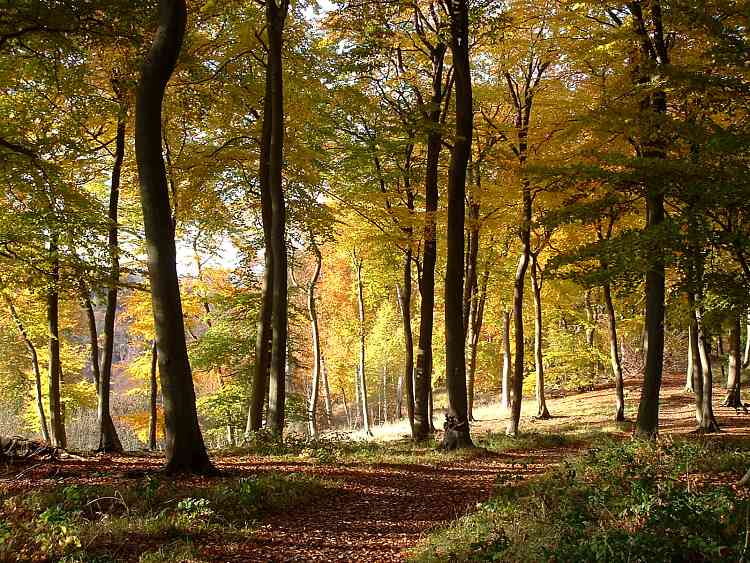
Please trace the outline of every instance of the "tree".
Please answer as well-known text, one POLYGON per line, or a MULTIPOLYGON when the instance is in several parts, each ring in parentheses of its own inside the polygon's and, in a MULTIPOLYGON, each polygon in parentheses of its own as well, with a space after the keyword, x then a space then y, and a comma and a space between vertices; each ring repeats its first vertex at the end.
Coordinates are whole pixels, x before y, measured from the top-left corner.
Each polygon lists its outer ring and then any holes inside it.
POLYGON ((150 49, 143 62, 136 94, 135 137, 140 189, 148 254, 148 266, 151 288, 160 377, 164 401, 166 436, 166 471, 174 472, 208 473, 214 471, 207 454, 198 422, 192 376, 187 353, 179 285, 176 268, 176 250, 165 166, 162 154, 161 109, 166 86, 175 68, 182 44, 186 25, 187 11, 184 0, 159 0, 159 25, 150 49))
POLYGON ((448 177, 448 212, 445 289, 446 382, 448 393, 448 400, 443 447, 448 450, 473 447, 469 428, 466 386, 465 337, 463 323, 463 295, 464 235, 466 175, 470 156, 473 131, 472 87, 469 54, 469 17, 467 0, 444 2, 445 8, 450 17, 450 46, 453 57, 455 83, 456 125, 448 177))

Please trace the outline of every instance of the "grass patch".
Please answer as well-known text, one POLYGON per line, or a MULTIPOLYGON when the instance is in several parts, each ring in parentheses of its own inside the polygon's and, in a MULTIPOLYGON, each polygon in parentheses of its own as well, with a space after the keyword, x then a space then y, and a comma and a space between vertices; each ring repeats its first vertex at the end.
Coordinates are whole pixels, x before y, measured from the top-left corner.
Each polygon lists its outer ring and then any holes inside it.
POLYGON ((570 460, 545 475, 515 486, 499 483, 494 497, 478 506, 477 511, 432 534, 413 555, 413 561, 546 561, 566 562, 587 561, 615 562, 656 561, 738 561, 744 545, 749 503, 732 485, 745 470, 750 459, 749 445, 738 443, 714 443, 688 440, 653 442, 602 440, 587 453, 570 460))
POLYGON ((285 475, 270 474, 264 476, 239 479, 218 479, 190 485, 152 475, 133 483, 112 486, 75 484, 48 491, 5 495, 0 506, 0 559, 8 561, 12 555, 21 560, 52 560, 70 563, 81 561, 98 562, 129 560, 141 561, 198 560, 196 547, 203 536, 219 534, 228 539, 234 536, 241 539, 252 534, 256 520, 266 513, 293 508, 322 496, 332 485, 315 477, 298 474, 285 475))

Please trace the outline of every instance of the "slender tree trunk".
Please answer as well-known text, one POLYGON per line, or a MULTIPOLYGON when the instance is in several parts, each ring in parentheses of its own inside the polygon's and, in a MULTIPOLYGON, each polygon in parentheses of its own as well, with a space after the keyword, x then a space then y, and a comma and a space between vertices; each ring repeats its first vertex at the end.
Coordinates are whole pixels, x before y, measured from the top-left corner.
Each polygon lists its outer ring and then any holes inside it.
POLYGON ((382 367, 382 392, 383 414, 383 420, 386 424, 389 420, 388 401, 388 372, 387 365, 384 363, 382 367))
POLYGON ((706 333, 703 325, 702 316, 699 309, 697 316, 698 328, 697 332, 698 336, 698 347, 700 354, 702 373, 702 402, 701 406, 702 414, 699 429, 707 433, 717 432, 719 427, 714 415, 712 402, 713 388, 712 368, 710 357, 710 335, 706 333))
POLYGON ((17 312, 13 303, 9 297, 4 296, 6 304, 17 327, 21 337, 30 353, 35 389, 35 400, 42 436, 45 442, 51 443, 43 401, 41 375, 40 367, 36 347, 31 340, 20 317, 17 312))
POLYGON ((51 446, 65 449, 67 446, 61 391, 62 375, 60 357, 59 322, 59 296, 58 289, 60 280, 58 251, 57 246, 57 239, 54 235, 50 247, 50 252, 52 259, 51 279, 50 288, 47 293, 47 315, 49 338, 48 366, 51 442, 51 446))
MULTIPOLYGON (((662 378, 664 345, 665 281, 665 265, 663 253, 660 248, 654 247, 645 282, 646 311, 645 318, 645 368, 635 434, 652 438, 658 433, 659 399, 662 378)), ((636 34, 640 42, 644 68, 654 67, 658 76, 661 67, 669 64, 668 49, 664 34, 660 1, 654 0, 648 3, 654 34, 648 32, 640 1, 629 3, 636 34)), ((654 130, 645 132, 642 152, 645 159, 666 159, 666 141, 659 124, 659 118, 667 113, 666 92, 658 91, 649 95, 642 103, 643 112, 648 116, 648 123, 655 123, 654 130)), ((665 219, 663 187, 652 182, 646 186, 646 231, 653 232, 660 229, 665 219)), ((638 83, 647 83, 656 77, 649 75, 637 76, 638 83)))
POLYGON ((750 313, 748 313, 748 317, 746 327, 746 336, 745 347, 743 356, 742 367, 745 368, 750 367, 750 313))
POLYGON ((152 344, 150 377, 150 386, 149 409, 150 414, 149 421, 149 449, 153 451, 157 449, 157 419, 158 415, 157 406, 157 395, 158 391, 157 380, 158 357, 156 339, 152 344))
POLYGON ((467 388, 468 402, 468 417, 470 421, 474 421, 473 411, 473 407, 475 392, 475 382, 477 362, 478 347, 483 321, 484 310, 486 302, 487 287, 489 276, 489 263, 483 272, 478 295, 473 301, 470 315, 471 319, 470 324, 470 357, 467 388))
MULTIPOLYGON (((123 452, 122 446, 111 416, 110 405, 110 389, 113 359, 115 318, 117 309, 118 287, 120 274, 118 228, 118 213, 121 172, 125 151, 127 111, 125 101, 121 101, 117 127, 115 153, 115 161, 113 166, 110 191, 108 215, 109 222, 108 231, 108 242, 110 257, 110 281, 107 290, 107 300, 103 330, 104 334, 103 351, 98 390, 97 414, 99 425, 99 452, 123 452)), ((119 91, 119 86, 113 81, 113 87, 121 100, 125 94, 119 91)))
POLYGON ((445 331, 446 353, 446 383, 448 398, 443 448, 449 450, 474 446, 470 435, 466 387, 465 338, 463 324, 462 295, 463 286, 465 199, 467 166, 470 158, 473 129, 473 110, 468 31, 468 0, 455 0, 447 4, 450 18, 451 37, 450 44, 452 53, 455 80, 456 128, 448 175, 447 230, 447 252, 445 282, 445 331))
POLYGON ((396 393, 396 400, 397 420, 401 420, 403 417, 403 392, 404 378, 402 373, 397 380, 396 393))
POLYGON ((687 292, 687 298, 689 307, 690 321, 690 325, 689 336, 691 341, 690 346, 692 354, 692 386, 695 398, 695 411, 696 421, 699 426, 701 425, 703 413, 703 372, 699 341, 698 318, 697 319, 695 297, 692 292, 687 292))
POLYGON ((420 282, 420 293, 421 297, 420 310, 419 342, 417 352, 417 368, 415 372, 413 439, 424 440, 431 432, 429 397, 432 379, 433 355, 432 344, 434 321, 435 289, 435 270, 437 255, 436 224, 435 215, 438 207, 439 191, 438 187, 440 154, 442 147, 442 133, 440 129, 441 108, 445 94, 443 90, 443 74, 444 58, 447 46, 439 42, 432 52, 433 71, 431 107, 427 115, 430 127, 427 139, 427 156, 425 174, 425 221, 423 237, 422 266, 422 274, 420 282))
POLYGON ((732 320, 729 336, 730 342, 729 371, 726 396, 722 406, 732 407, 736 409, 743 408, 741 397, 741 382, 742 360, 741 337, 741 319, 739 314, 734 314, 732 320))
POLYGON ((724 366, 724 354, 725 352, 723 344, 723 339, 720 333, 717 337, 717 354, 718 362, 720 367, 721 375, 721 384, 726 385, 727 379, 724 366))
POLYGON ((608 319, 610 354, 611 364, 615 382, 615 414, 614 421, 621 422, 625 420, 624 411, 624 388, 623 373, 619 351, 618 337, 617 332, 615 311, 612 298, 610 285, 607 283, 602 286, 608 319))
POLYGON ((311 323, 311 327, 313 351, 313 370, 311 380, 311 389, 308 410, 308 419, 309 429, 311 436, 317 436, 317 429, 316 416, 320 382, 321 376, 321 366, 322 362, 318 321, 315 297, 316 286, 320 275, 322 263, 322 257, 317 245, 313 242, 312 247, 316 260, 315 271, 311 280, 308 284, 308 312, 311 323))
POLYGON ((413 380, 414 362, 413 339, 411 323, 411 250, 408 250, 404 257, 403 274, 403 290, 398 283, 396 286, 397 296, 402 316, 402 322, 405 346, 404 365, 404 380, 406 384, 406 398, 407 414, 409 421, 412 437, 414 434, 414 391, 413 380))
POLYGON ((510 343, 510 318, 511 314, 509 310, 504 310, 502 314, 503 316, 503 335, 502 339, 503 353, 502 382, 501 407, 508 410, 510 404, 510 396, 511 374, 512 367, 510 343))
POLYGON ((360 403, 364 430, 367 435, 372 435, 370 428, 370 422, 366 381, 365 360, 365 316, 362 272, 363 262, 361 258, 357 257, 355 252, 354 257, 354 265, 356 273, 358 296, 359 330, 360 343, 358 377, 359 383, 358 387, 361 399, 360 403))
POLYGON ((510 412, 506 433, 511 436, 518 435, 521 410, 525 362, 524 361, 524 338, 523 305, 525 278, 530 259, 530 237, 532 206, 531 194, 528 180, 522 179, 523 206, 521 226, 521 233, 522 250, 518 263, 514 281, 513 311, 515 354, 512 379, 511 383, 510 412))
POLYGON ((263 104, 263 118, 259 158, 259 170, 258 175, 261 200, 261 212, 264 234, 264 266, 262 292, 262 297, 256 329, 255 358, 252 380, 252 391, 246 429, 246 436, 261 429, 263 425, 263 412, 268 390, 271 348, 271 329, 274 281, 274 266, 271 248, 272 244, 271 224, 272 220, 272 205, 269 184, 269 158, 271 139, 271 96, 272 98, 270 73, 266 73, 266 83, 263 104))
POLYGON ((332 402, 328 377, 328 372, 323 358, 321 354, 321 371, 324 394, 324 406, 327 424, 327 428, 333 428, 334 424, 332 406, 332 402))
POLYGON ((184 324, 176 266, 176 252, 167 181, 162 151, 162 103, 166 86, 173 72, 182 44, 187 17, 185 0, 160 0, 159 26, 150 49, 143 62, 136 97, 135 139, 148 260, 156 334, 161 385, 164 402, 166 437, 166 472, 208 473, 214 471, 206 451, 197 416, 194 386, 186 348, 184 324))
POLYGON ((353 429, 353 423, 345 392, 343 386, 341 389, 343 406, 344 406, 347 423, 349 429, 353 429))
POLYGON ((268 69, 271 79, 271 141, 269 155, 269 185, 272 207, 271 236, 271 250, 273 257, 272 328, 272 341, 269 386, 269 402, 268 425, 272 432, 280 437, 283 433, 285 417, 287 331, 288 327, 287 302, 287 260, 285 226, 286 216, 284 195, 282 183, 284 127, 284 108, 282 52, 284 26, 289 4, 287 0, 265 2, 268 34, 268 69))
POLYGON ((535 323, 534 351, 536 374, 536 386, 537 418, 544 419, 549 419, 551 416, 546 405, 544 377, 542 331, 542 319, 541 286, 539 278, 538 263, 537 256, 532 253, 531 260, 531 272, 532 288, 534 297, 535 323))
POLYGON ((692 393, 694 392, 693 379, 693 373, 695 366, 693 359, 694 358, 693 343, 693 336, 691 333, 694 327, 691 322, 688 327, 688 352, 686 374, 686 378, 685 391, 692 393))

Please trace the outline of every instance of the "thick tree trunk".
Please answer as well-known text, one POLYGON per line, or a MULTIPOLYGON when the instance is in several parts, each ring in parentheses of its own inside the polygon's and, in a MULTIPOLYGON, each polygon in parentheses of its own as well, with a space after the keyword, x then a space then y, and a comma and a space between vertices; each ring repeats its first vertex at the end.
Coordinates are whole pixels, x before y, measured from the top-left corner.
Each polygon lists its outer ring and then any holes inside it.
POLYGON ((313 350, 313 370, 311 378, 311 389, 308 407, 308 421, 309 431, 311 436, 317 436, 317 426, 316 417, 322 364, 318 321, 315 297, 315 290, 320 275, 322 263, 322 257, 317 246, 313 242, 312 247, 316 260, 315 270, 312 278, 308 284, 308 294, 307 296, 309 317, 311 322, 311 330, 313 350))
POLYGON ((46 443, 50 445, 50 435, 44 408, 40 367, 36 347, 31 340, 20 317, 17 312, 13 303, 9 297, 5 296, 5 300, 15 324, 25 345, 29 351, 31 358, 32 370, 34 377, 35 400, 42 436, 46 443))
MULTIPOLYGON (((121 173, 125 150, 125 141, 127 113, 125 102, 121 102, 116 135, 115 160, 112 171, 108 215, 109 222, 108 231, 108 242, 110 257, 110 281, 107 290, 107 300, 103 330, 104 334, 103 351, 98 390, 97 414, 99 425, 99 452, 123 452, 122 446, 111 416, 110 405, 110 387, 112 370, 114 343, 114 331, 117 306, 119 277, 120 277, 118 228, 118 213, 121 173)), ((122 97, 117 86, 115 86, 118 97, 122 97)))
POLYGON ((609 283, 602 285, 608 320, 610 354, 611 364, 615 382, 615 414, 614 421, 621 422, 625 420, 624 411, 624 388, 623 373, 620 356, 616 323, 616 317, 609 283))
POLYGON ((542 328, 542 321, 541 284, 539 278, 539 272, 537 256, 532 253, 531 260, 531 272, 532 288, 534 297, 535 323, 534 353, 536 373, 536 388, 537 418, 542 419, 549 419, 551 416, 546 405, 544 376, 543 355, 542 328))
POLYGON ((372 435, 370 428, 370 419, 368 407, 368 400, 366 380, 365 361, 365 315, 362 271, 363 263, 362 259, 357 257, 355 252, 353 256, 357 282, 358 299, 359 331, 360 346, 359 353, 358 380, 358 389, 360 396, 360 408, 362 416, 363 427, 367 435, 372 435))
POLYGON ((431 107, 427 115, 430 127, 427 139, 427 156, 425 174, 425 221, 423 237, 422 266, 422 274, 420 282, 420 293, 421 297, 420 310, 419 340, 417 352, 417 368, 415 374, 413 438, 417 440, 424 440, 431 432, 429 397, 432 379, 433 356, 432 345, 434 318, 435 292, 435 270, 437 255, 436 224, 435 215, 438 207, 439 191, 438 187, 440 154, 442 146, 442 134, 440 130, 441 108, 445 94, 443 90, 443 68, 446 45, 438 43, 432 53, 433 70, 431 107))
POLYGON ((281 436, 284 428, 285 414, 287 334, 288 326, 287 303, 287 258, 285 229, 286 217, 285 203, 282 182, 284 127, 284 108, 282 52, 284 26, 289 4, 287 0, 266 2, 266 20, 268 32, 268 69, 271 79, 271 141, 269 155, 269 185, 272 207, 271 236, 271 250, 273 258, 272 331, 271 362, 270 366, 268 426, 274 434, 281 436))
POLYGON ((51 439, 51 446, 65 449, 67 446, 61 392, 62 377, 60 355, 59 324, 59 296, 58 289, 60 280, 58 251, 56 237, 53 237, 50 247, 50 253, 52 257, 51 279, 50 288, 47 293, 47 315, 49 339, 48 363, 49 396, 51 439))
POLYGON ((166 437, 166 472, 213 473, 213 467, 207 455, 197 417, 194 386, 186 348, 184 324, 176 266, 176 252, 167 181, 162 151, 162 103, 167 83, 173 72, 182 44, 186 22, 185 0, 160 0, 159 26, 150 49, 142 65, 136 100, 135 136, 138 167, 155 325, 161 386, 164 402, 166 437))
POLYGON ((470 156, 473 131, 473 110, 468 31, 468 0, 455 0, 447 4, 449 10, 451 34, 450 44, 453 57, 455 82, 456 128, 448 175, 447 230, 447 252, 445 282, 445 331, 446 353, 446 382, 448 401, 443 448, 450 450, 474 446, 471 439, 467 410, 465 344, 462 303, 464 252, 464 237, 466 174, 470 156))
POLYGON ((686 378, 685 391, 692 393, 694 392, 693 379, 693 373, 695 366, 693 359, 694 358, 693 343, 693 335, 691 334, 693 330, 692 322, 688 327, 688 350, 686 374, 686 378))
POLYGON ((157 419, 158 415, 157 406, 158 393, 157 378, 158 359, 157 346, 155 339, 152 345, 150 374, 149 419, 149 449, 153 451, 157 449, 157 419))
POLYGON ((501 408, 508 409, 510 405, 510 392, 512 364, 510 342, 510 322, 511 312, 507 310, 502 311, 503 319, 503 334, 502 339, 503 353, 502 376, 501 383, 502 387, 501 392, 501 408))
POLYGON ((739 314, 735 314, 732 319, 729 336, 730 342, 729 367, 729 372, 727 384, 727 390, 723 406, 732 407, 736 409, 744 408, 741 398, 741 382, 742 360, 741 337, 741 319, 739 314))
POLYGON ((405 252, 403 268, 403 290, 398 283, 396 286, 397 296, 402 316, 402 323, 405 347, 404 354, 404 373, 403 377, 406 385, 406 400, 407 414, 412 435, 414 437, 414 388, 413 383, 414 361, 413 338, 411 323, 411 250, 405 252))

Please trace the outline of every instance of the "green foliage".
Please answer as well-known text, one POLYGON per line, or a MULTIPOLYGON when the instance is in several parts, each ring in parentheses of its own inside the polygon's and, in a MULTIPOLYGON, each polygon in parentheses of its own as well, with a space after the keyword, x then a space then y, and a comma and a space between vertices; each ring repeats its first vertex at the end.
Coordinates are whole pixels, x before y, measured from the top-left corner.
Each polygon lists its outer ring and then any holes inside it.
POLYGON ((736 560, 742 550, 748 506, 732 487, 705 483, 697 485, 694 478, 696 471, 731 471, 728 478, 732 480, 745 469, 750 451, 732 446, 718 447, 703 443, 684 441, 657 443, 638 441, 615 442, 606 440, 582 456, 567 460, 552 472, 524 483, 500 482, 495 496, 478 506, 478 511, 434 534, 414 556, 414 561, 561 561, 719 561, 736 560), (716 464, 717 452, 722 463, 716 464))

